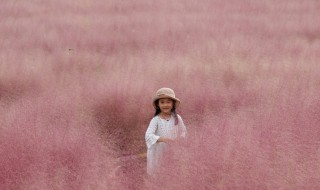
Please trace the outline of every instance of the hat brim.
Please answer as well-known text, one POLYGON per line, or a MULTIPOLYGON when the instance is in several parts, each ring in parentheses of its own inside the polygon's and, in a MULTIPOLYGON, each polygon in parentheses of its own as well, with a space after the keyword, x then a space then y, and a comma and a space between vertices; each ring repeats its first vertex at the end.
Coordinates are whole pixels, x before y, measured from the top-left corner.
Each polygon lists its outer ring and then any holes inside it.
POLYGON ((180 104, 180 100, 177 98, 166 95, 163 95, 155 97, 153 99, 153 104, 154 108, 156 108, 155 101, 159 100, 160 99, 168 98, 174 100, 175 101, 175 105, 177 108, 180 104))

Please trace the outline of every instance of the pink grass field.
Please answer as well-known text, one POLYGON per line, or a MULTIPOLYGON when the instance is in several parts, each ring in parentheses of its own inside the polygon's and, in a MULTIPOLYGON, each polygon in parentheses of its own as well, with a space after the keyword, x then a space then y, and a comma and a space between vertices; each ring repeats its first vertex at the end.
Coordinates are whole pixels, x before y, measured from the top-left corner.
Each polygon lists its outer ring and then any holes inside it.
POLYGON ((255 1, 251 0, 158 1, 148 0, 127 1, 49 0, 45 1, 35 0, 2 1, 0 10, 0 190, 63 189, 215 189, 320 189, 320 2, 316 0, 255 1), (166 166, 156 178, 146 177, 146 158, 140 155, 146 152, 144 134, 154 112, 151 102, 153 94, 161 87, 172 87, 182 102, 178 110, 188 129, 188 140, 173 145, 169 151, 166 166))

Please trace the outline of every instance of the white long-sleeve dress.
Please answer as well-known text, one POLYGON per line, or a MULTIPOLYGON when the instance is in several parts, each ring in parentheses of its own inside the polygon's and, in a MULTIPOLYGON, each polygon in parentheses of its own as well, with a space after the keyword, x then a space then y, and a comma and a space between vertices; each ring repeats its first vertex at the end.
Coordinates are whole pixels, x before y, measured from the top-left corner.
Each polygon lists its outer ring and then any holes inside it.
POLYGON ((152 175, 157 168, 161 165, 163 154, 166 148, 167 144, 163 142, 157 142, 157 141, 160 137, 164 137, 172 139, 175 139, 180 137, 185 138, 187 134, 187 131, 182 119, 180 115, 177 115, 179 120, 178 125, 175 125, 175 120, 173 116, 172 114, 169 120, 163 119, 158 116, 153 117, 149 125, 145 135, 145 138, 147 146, 147 174, 152 175))

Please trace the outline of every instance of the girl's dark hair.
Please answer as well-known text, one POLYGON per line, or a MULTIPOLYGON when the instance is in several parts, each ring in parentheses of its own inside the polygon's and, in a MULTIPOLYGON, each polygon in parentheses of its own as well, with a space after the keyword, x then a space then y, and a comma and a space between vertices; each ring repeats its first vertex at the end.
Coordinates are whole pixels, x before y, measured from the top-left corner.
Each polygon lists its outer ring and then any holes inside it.
MULTIPOLYGON (((172 114, 173 113, 175 121, 175 125, 178 125, 179 122, 178 117, 176 111, 176 102, 175 100, 171 100, 173 101, 173 106, 171 110, 172 114)), ((160 107, 159 106, 159 99, 155 101, 156 109, 154 116, 157 116, 161 111, 160 107)))

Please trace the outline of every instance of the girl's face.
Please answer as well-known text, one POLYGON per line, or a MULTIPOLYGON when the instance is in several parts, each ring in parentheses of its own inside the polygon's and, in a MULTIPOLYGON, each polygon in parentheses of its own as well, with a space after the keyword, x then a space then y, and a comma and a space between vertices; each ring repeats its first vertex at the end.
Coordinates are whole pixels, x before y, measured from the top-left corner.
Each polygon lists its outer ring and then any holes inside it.
POLYGON ((163 99, 159 99, 159 103, 158 105, 162 113, 167 114, 171 114, 171 111, 173 107, 173 100, 169 98, 161 98, 163 99))

